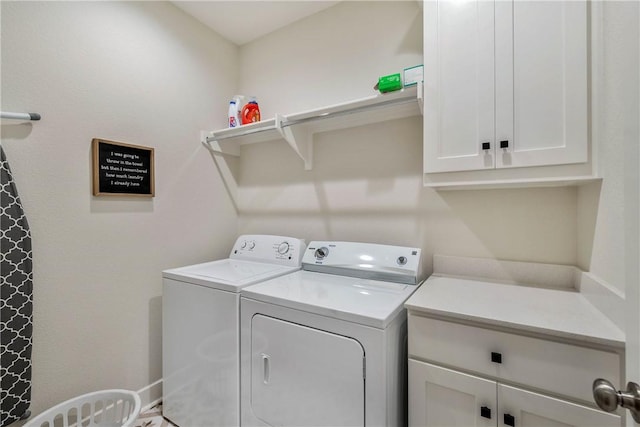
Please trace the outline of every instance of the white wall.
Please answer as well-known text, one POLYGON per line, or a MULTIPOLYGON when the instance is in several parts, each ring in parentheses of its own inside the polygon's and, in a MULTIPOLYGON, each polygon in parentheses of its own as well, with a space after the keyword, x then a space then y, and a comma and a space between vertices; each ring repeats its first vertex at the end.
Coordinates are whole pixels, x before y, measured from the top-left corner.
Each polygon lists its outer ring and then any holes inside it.
POLYGON ((375 94, 373 87, 381 76, 399 72, 405 67, 422 63, 422 12, 417 1, 346 1, 272 33, 254 42, 241 46, 240 91, 247 95, 257 95, 263 117, 273 117, 275 113, 287 114, 368 96, 375 94))
MULTIPOLYGON (((263 232, 288 233, 311 239, 340 239, 423 247, 427 269, 431 271, 431 256, 436 253, 567 264, 577 264, 577 189, 571 188, 438 192, 422 187, 422 122, 418 117, 346 130, 317 134, 315 143, 313 171, 305 171, 301 162, 282 141, 242 147, 238 195, 240 232, 263 232)), ((257 96, 264 116, 294 112, 376 94, 372 88, 379 76, 401 71, 405 67, 423 63, 422 12, 415 1, 405 2, 344 2, 245 46, 241 50, 241 87, 244 93, 257 96)))
POLYGON ((621 294, 625 293, 625 197, 624 167, 639 167, 628 163, 629 153, 625 149, 625 144, 638 144, 638 141, 628 140, 633 137, 632 127, 637 125, 638 117, 632 116, 638 105, 638 2, 602 2, 602 45, 597 47, 596 53, 601 59, 601 68, 593 71, 599 76, 595 89, 597 98, 594 111, 595 137, 597 143, 600 174, 603 178, 602 185, 592 185, 581 188, 578 197, 580 207, 579 260, 581 266, 590 270, 598 277, 610 285, 613 290, 621 294))
POLYGON ((2 143, 9 160, 32 229, 34 257, 33 414, 72 396, 99 389, 116 387, 137 390, 161 378, 161 270, 225 256, 236 235, 236 215, 208 151, 199 142, 199 130, 225 126, 227 103, 237 83, 238 49, 167 2, 1 2, 2 111, 38 111, 43 119, 32 124, 2 123, 2 143), (91 139, 97 137, 155 148, 156 198, 101 198, 91 196, 91 139))

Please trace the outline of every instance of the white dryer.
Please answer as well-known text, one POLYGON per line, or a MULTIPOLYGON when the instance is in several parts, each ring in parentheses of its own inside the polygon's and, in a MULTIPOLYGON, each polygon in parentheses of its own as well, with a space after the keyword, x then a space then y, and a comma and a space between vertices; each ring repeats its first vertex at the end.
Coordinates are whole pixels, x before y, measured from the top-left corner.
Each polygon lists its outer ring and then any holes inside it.
POLYGON ((240 418, 239 322, 240 291, 243 287, 299 270, 305 246, 304 241, 289 237, 265 235, 245 235, 239 237, 231 251, 230 258, 163 271, 163 415, 179 427, 191 427, 238 426, 240 418))
POLYGON ((361 243, 324 241, 310 243, 303 258, 303 270, 243 288, 241 294, 241 426, 400 426, 406 424, 406 313, 403 304, 422 282, 421 249, 361 243))

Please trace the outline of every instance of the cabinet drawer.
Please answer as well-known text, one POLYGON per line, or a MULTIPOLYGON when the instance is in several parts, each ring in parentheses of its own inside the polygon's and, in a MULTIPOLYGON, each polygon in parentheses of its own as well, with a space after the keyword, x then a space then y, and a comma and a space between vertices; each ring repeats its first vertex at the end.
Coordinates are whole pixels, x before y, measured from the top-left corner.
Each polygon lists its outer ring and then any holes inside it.
POLYGON ((610 352, 523 336, 417 316, 410 313, 408 322, 409 356, 430 361, 468 371, 475 372, 576 398, 587 402, 592 402, 592 383, 597 378, 610 378, 614 384, 620 384, 621 362, 619 353, 610 352))

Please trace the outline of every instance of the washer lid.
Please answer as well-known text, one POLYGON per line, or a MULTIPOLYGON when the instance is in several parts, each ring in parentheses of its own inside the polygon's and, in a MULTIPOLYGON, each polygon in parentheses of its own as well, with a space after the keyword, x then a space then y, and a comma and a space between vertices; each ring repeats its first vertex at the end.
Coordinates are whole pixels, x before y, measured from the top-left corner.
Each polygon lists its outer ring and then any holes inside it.
POLYGON ((242 287, 254 284, 260 281, 265 280, 295 271, 300 267, 295 267, 234 259, 223 259, 210 262, 163 271, 163 277, 180 281, 199 285, 234 292, 239 292, 242 287))
POLYGON ((385 328, 403 309, 403 303, 419 286, 334 275, 301 270, 296 272, 247 287, 241 290, 242 297, 291 308, 378 328, 385 328))

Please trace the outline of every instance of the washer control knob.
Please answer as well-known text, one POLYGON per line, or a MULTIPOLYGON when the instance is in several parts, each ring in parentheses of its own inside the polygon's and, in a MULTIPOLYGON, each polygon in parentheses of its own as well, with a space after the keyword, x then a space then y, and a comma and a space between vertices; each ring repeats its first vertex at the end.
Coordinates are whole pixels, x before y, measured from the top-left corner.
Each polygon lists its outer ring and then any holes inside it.
POLYGON ((401 256, 397 258, 397 264, 403 266, 401 265, 405 265, 407 262, 407 258, 405 256, 401 256))
POLYGON ((247 246, 247 242, 245 241, 243 241, 240 247, 242 248, 240 249, 245 249, 247 246))
POLYGON ((250 250, 254 249, 256 244, 254 243, 256 242, 252 241, 249 244, 249 248, 250 250))
POLYGON ((315 251, 315 255, 316 259, 320 260, 323 259, 328 256, 329 252, 329 249, 326 247, 320 247, 322 248, 319 248, 315 251))
POLYGON ((283 255, 287 253, 289 251, 290 247, 288 242, 283 242, 279 245, 277 250, 279 254, 283 255))

